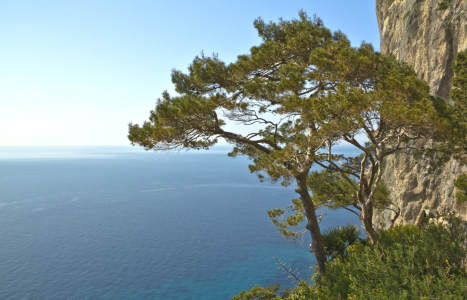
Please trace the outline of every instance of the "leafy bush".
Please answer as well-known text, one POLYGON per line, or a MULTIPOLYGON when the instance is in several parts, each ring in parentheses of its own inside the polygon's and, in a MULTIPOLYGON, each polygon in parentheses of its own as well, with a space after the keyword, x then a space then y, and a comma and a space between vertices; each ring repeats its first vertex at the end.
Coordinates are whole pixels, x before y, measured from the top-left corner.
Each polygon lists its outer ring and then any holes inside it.
POLYGON ((339 226, 335 228, 330 229, 323 232, 323 242, 327 256, 332 260, 333 260, 340 256, 347 256, 346 248, 351 245, 360 240, 360 234, 359 230, 357 226, 352 224, 348 224, 344 226, 339 226))
POLYGON ((464 175, 460 175, 454 183, 454 186, 460 190, 460 192, 457 192, 456 195, 456 201, 457 205, 459 205, 465 202, 467 202, 467 174, 462 174, 464 175))
POLYGON ((445 9, 449 8, 450 4, 451 4, 452 0, 446 0, 448 1, 443 1, 439 3, 438 4, 438 10, 447 10, 445 9))
POLYGON ((248 291, 243 291, 238 295, 231 298, 231 300, 273 300, 285 299, 288 295, 290 289, 286 289, 280 293, 280 297, 275 294, 280 290, 280 286, 277 282, 275 285, 272 285, 266 288, 256 286, 251 289, 247 292, 248 291))
POLYGON ((315 287, 303 282, 293 290, 287 299, 418 299, 464 299, 467 295, 467 283, 462 261, 465 256, 465 251, 461 246, 460 221, 455 218, 450 218, 448 226, 431 224, 424 230, 411 225, 403 226, 398 226, 380 233, 378 245, 356 243, 347 248, 348 256, 337 258, 333 261, 327 263, 327 274, 315 278, 315 287))

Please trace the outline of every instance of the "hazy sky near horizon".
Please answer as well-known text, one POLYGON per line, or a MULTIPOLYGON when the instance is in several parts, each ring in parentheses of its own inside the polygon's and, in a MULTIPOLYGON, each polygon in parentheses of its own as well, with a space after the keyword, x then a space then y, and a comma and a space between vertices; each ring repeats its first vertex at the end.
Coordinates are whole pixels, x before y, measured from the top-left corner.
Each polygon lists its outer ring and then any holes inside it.
POLYGON ((323 20, 326 27, 345 32, 355 47, 363 41, 372 43, 377 51, 380 43, 374 0, 293 1, 256 0, 216 1, 153 1, 121 0, 41 1, 3 0, 0 4, 0 88, 0 146, 117 145, 128 145, 127 132, 129 122, 140 123, 146 120, 157 99, 164 90, 173 91, 170 75, 172 68, 185 70, 196 55, 202 51, 206 54, 218 53, 220 59, 231 63, 238 55, 248 53, 251 47, 260 43, 252 22, 260 16, 267 21, 277 21, 280 17, 289 20, 297 17, 301 8, 311 16, 315 14, 323 20))

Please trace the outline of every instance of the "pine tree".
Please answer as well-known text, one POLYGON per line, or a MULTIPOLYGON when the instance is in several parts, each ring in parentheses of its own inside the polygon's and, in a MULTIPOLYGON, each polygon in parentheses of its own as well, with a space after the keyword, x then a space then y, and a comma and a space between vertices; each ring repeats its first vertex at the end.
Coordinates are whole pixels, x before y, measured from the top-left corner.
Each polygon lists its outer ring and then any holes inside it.
MULTIPOLYGON (((372 244, 377 240, 372 224, 373 208, 376 191, 381 181, 384 157, 407 148, 411 141, 431 135, 437 125, 437 113, 430 98, 428 85, 417 77, 412 68, 390 56, 384 56, 374 51, 373 47, 366 43, 354 49, 345 35, 339 31, 333 32, 323 26, 323 22, 317 18, 311 19, 301 11, 297 20, 266 23, 260 18, 253 22, 263 43, 252 48, 249 54, 239 56, 235 62, 226 64, 215 55, 209 57, 202 54, 194 59, 186 74, 174 69, 171 76, 179 96, 174 96, 164 93, 144 125, 129 124, 129 138, 132 143, 158 151, 181 149, 197 149, 214 145, 222 138, 236 146, 229 156, 246 155, 251 159, 250 171, 256 173, 260 180, 280 181, 285 187, 295 181, 300 199, 296 202, 312 238, 312 246, 320 272, 324 272, 326 259, 316 208, 309 190, 310 169, 317 165, 338 176, 347 185, 346 190, 356 201, 361 210, 361 219, 372 244), (335 153, 335 145, 344 140, 364 153, 358 157, 347 157, 335 153), (225 130, 226 121, 251 130, 245 134, 225 130), (366 145, 356 137, 361 133, 371 142, 366 145)), ((274 218, 281 215, 280 210, 275 210, 274 218)))

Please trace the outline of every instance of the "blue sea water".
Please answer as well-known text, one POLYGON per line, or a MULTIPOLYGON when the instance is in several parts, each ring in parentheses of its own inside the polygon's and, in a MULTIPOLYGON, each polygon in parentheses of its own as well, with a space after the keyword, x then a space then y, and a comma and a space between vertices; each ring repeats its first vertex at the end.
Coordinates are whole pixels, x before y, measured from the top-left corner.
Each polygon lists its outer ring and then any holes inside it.
MULTIPOLYGON (((234 159, 227 157, 225 148, 168 154, 147 152, 131 147, 1 147, 0 155, 0 299, 227 299, 256 285, 266 286, 279 282, 283 288, 296 284, 272 258, 285 262, 304 280, 314 272, 309 267, 315 263, 314 256, 309 253, 310 236, 306 233, 303 245, 291 244, 278 234, 266 214, 267 209, 288 207, 291 199, 297 198, 293 186, 288 188, 259 182, 248 170, 249 159, 241 157, 234 159)), ((325 228, 342 224, 359 222, 355 216, 345 211, 329 211, 320 225, 325 228)))

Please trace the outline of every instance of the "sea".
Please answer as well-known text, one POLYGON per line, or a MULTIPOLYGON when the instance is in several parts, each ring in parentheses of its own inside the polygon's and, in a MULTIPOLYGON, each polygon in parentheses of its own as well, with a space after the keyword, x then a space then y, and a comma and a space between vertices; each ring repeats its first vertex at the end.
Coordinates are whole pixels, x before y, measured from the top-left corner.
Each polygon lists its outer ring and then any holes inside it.
MULTIPOLYGON (((279 234, 267 215, 267 210, 286 207, 299 195, 294 192, 295 186, 285 187, 267 182, 262 183, 247 168, 251 162, 245 157, 229 158, 227 154, 229 146, 184 152, 158 153, 131 146, 109 147, 0 147, 0 299, 227 299, 255 286, 267 286, 279 283, 282 288, 291 288, 298 283, 284 268, 290 269, 300 280, 310 280, 316 261, 309 247, 311 240, 308 232, 301 243, 291 243, 279 234)), ((326 213, 320 225, 324 229, 348 223, 360 224, 356 216, 344 210, 329 211, 324 207, 317 213, 326 213)))

